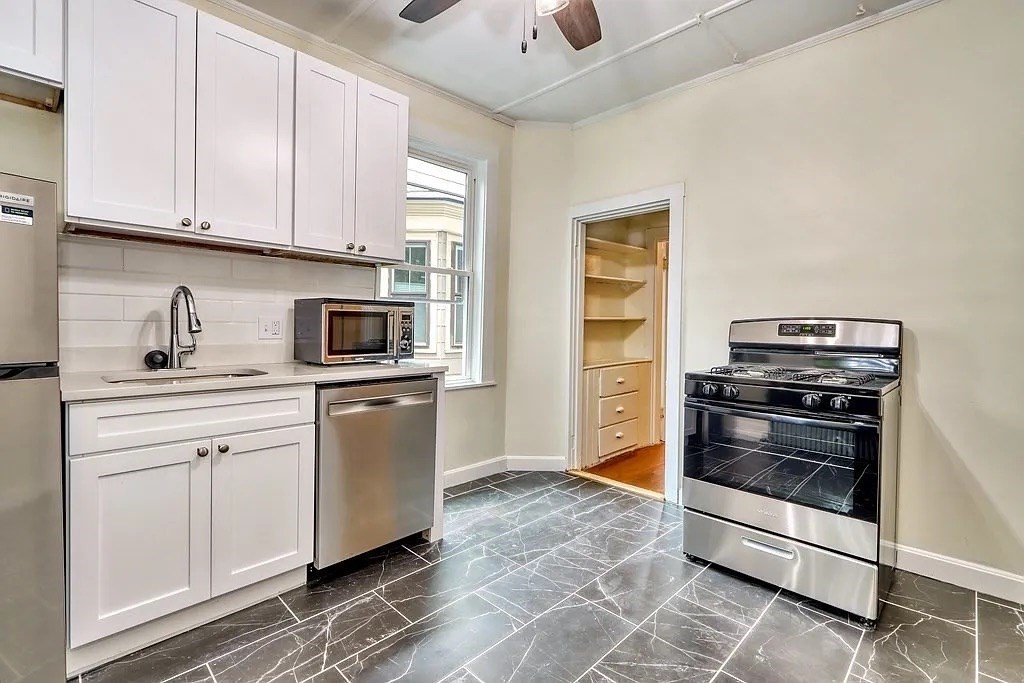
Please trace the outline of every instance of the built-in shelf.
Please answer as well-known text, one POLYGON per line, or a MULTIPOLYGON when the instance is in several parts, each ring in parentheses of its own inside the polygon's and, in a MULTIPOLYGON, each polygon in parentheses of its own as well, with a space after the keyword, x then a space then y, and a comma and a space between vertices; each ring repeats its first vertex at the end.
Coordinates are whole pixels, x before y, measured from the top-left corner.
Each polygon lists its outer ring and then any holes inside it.
POLYGON ((601 368, 652 362, 652 358, 612 358, 608 359, 600 359, 584 360, 583 367, 585 370, 601 368))
POLYGON ((585 281, 597 283, 618 285, 629 288, 635 287, 637 288, 646 286, 647 282, 646 280, 590 274, 585 274, 585 281))
POLYGON ((647 248, 596 238, 586 237, 586 248, 591 249, 617 253, 633 255, 644 254, 647 252, 647 248))
POLYGON ((617 322, 640 323, 644 322, 648 319, 645 317, 619 316, 584 316, 584 322, 617 322))

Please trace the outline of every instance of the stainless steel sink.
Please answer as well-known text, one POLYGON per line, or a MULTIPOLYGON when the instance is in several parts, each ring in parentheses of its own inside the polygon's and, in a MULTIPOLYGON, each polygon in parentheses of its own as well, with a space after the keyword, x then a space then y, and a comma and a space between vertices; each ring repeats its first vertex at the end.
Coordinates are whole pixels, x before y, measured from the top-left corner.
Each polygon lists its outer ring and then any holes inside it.
POLYGON ((232 368, 216 368, 206 369, 190 368, 170 370, 155 370, 119 373, 100 377, 104 382, 116 384, 124 384, 167 385, 266 375, 266 372, 252 368, 232 368))

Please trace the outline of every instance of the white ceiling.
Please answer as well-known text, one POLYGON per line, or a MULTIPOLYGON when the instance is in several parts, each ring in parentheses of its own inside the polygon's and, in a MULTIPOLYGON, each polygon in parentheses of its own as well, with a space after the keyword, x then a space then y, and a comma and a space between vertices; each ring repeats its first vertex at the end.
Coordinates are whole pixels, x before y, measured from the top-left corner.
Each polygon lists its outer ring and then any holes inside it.
POLYGON ((568 46, 551 17, 539 18, 539 39, 530 41, 527 55, 521 54, 524 9, 531 0, 465 0, 425 24, 413 24, 397 16, 408 0, 240 0, 243 4, 348 49, 381 64, 509 118, 558 122, 577 122, 709 74, 848 25, 900 5, 920 4, 920 0, 595 0, 604 39, 579 53, 568 46))

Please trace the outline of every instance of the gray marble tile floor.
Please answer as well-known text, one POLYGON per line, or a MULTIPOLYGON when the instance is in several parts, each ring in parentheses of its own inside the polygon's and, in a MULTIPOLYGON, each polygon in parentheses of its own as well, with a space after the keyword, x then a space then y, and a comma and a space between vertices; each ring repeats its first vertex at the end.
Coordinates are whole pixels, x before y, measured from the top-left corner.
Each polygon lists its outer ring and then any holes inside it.
POLYGON ((509 472, 453 487, 445 492, 446 539, 433 545, 414 538, 365 555, 274 599, 150 647, 81 676, 79 683, 352 683, 367 681, 498 683, 541 681, 593 683, 690 681, 706 683, 840 682, 900 683, 904 681, 1024 683, 1024 606, 900 571, 875 630, 864 630, 854 621, 823 606, 713 566, 687 561, 681 553, 681 509, 564 474, 547 472, 509 472))

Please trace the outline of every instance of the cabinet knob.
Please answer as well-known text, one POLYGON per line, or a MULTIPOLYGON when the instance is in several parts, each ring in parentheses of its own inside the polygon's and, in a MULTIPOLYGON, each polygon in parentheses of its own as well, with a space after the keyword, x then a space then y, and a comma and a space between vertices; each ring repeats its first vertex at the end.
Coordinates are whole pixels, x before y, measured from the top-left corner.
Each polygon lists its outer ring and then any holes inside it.
POLYGON ((348 244, 347 242, 346 249, 352 250, 350 249, 355 249, 355 244, 351 242, 349 242, 348 244))
POLYGON ((366 250, 366 246, 364 245, 359 245, 357 251, 361 252, 365 252, 366 250))
POLYGON ((620 414, 623 413, 624 413, 624 406, 618 406, 615 411, 615 412, 620 414))
POLYGON ((622 432, 618 432, 615 434, 615 438, 617 439, 621 439, 624 437, 624 433, 622 432))
POLYGON ((181 225, 185 226, 186 227, 190 227, 192 224, 192 219, 187 217, 186 217, 182 219, 181 220, 181 225))
POLYGON ((209 221, 205 221, 201 222, 200 227, 203 230, 209 230, 211 229, 211 225, 209 221))
POLYGON ((197 455, 200 457, 205 457, 209 455, 209 449, 206 447, 201 447, 197 449, 197 455))
POLYGON ((616 383, 619 384, 624 384, 625 382, 625 378, 623 377, 619 377, 616 379, 616 383))
POLYGON ((222 453, 227 453, 229 450, 229 445, 225 444, 220 444, 217 448, 218 452, 224 454, 222 453))

